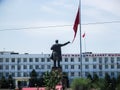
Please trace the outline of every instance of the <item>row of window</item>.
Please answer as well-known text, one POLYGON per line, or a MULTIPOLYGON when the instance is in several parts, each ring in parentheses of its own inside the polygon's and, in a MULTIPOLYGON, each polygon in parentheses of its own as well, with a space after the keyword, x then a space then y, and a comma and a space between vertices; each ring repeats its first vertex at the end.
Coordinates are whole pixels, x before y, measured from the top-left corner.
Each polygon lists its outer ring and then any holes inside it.
MULTIPOLYGON (((92 65, 93 69, 97 69, 97 66, 98 66, 99 69, 103 69, 104 66, 104 69, 115 69, 115 65, 110 65, 106 64, 106 65, 92 65)), ((89 65, 85 65, 85 69, 89 69, 90 66, 89 65)), ((65 69, 69 69, 69 65, 65 65, 65 69)), ((71 69, 75 69, 75 65, 71 65, 71 69)), ((76 65, 79 67, 76 69, 80 69, 82 67, 80 65, 76 65)), ((120 64, 118 64, 117 67, 117 69, 120 69, 120 64)))
MULTIPOLYGON (((35 62, 39 62, 41 59, 41 62, 45 62, 45 58, 23 58, 23 62, 28 62, 29 59, 29 62, 33 62, 35 59, 35 62)), ((5 58, 5 62, 10 62, 11 59, 11 62, 16 62, 16 59, 18 63, 22 62, 22 58, 5 58)), ((0 58, 0 62, 3 62, 3 58, 0 58)), ((47 62, 50 62, 50 60, 51 59, 47 58, 47 62)))
MULTIPOLYGON (((16 60, 17 59, 18 64, 20 62, 22 62, 22 59, 23 59, 23 62, 27 62, 29 59, 29 62, 33 62, 35 59, 35 62, 41 62, 45 62, 45 58, 11 58, 5 58, 5 62, 10 62, 11 59, 11 62, 15 62, 16 60), (40 60, 41 60, 42 61, 40 61, 40 60)), ((97 58, 100 64, 101 63, 106 63, 110 60, 112 64, 113 63, 115 62, 115 57, 100 57, 96 58, 98 57, 93 57, 93 62, 97 62, 97 58), (110 58, 111 59, 109 59, 109 58, 110 58), (103 61, 104 59, 104 62, 103 61)), ((70 58, 70 62, 75 62, 75 58, 70 58)), ((64 62, 68 62, 69 60, 69 58, 64 58, 64 62)), ((89 58, 88 58, 84 57, 86 58, 82 58, 85 59, 85 62, 89 62, 89 58)), ((118 63, 120 61, 120 57, 116 57, 118 63)), ((3 62, 3 58, 0 58, 0 62, 3 62)), ((47 60, 47 62, 50 62, 51 61, 48 57, 47 60)), ((78 58, 78 62, 80 62, 80 58, 78 58)))
MULTIPOLYGON (((29 68, 28 67, 27 65, 23 65, 23 69, 34 69, 32 68, 39 69, 45 69, 45 65, 29 65, 29 68)), ((4 66, 6 70, 9 70, 11 66, 11 70, 15 70, 15 65, 10 65, 12 66, 7 65, 3 66, 4 65, 0 65, 0 70, 4 70, 3 69, 4 66)), ((21 70, 22 66, 20 65, 19 64, 16 68, 18 69, 16 70, 21 70)), ((51 65, 47 65, 47 69, 51 69, 51 65)))
MULTIPOLYGON (((25 69, 31 69, 35 68, 36 69, 45 69, 45 66, 47 66, 47 69, 51 69, 52 66, 50 65, 17 65, 16 69, 17 67, 17 70, 21 70, 22 66, 24 70, 25 69)), ((93 69, 98 69, 96 68, 100 69, 104 69, 102 68, 107 69, 115 69, 115 65, 114 64, 110 65, 107 64, 103 65, 95 65, 97 64, 93 65, 92 66, 93 69)), ((81 65, 63 65, 62 67, 66 68, 64 69, 81 69, 81 65), (77 66, 77 68, 74 67, 77 66), (70 66, 70 68, 68 67, 70 66)), ((15 70, 15 65, 0 65, 0 70, 4 70, 3 69, 4 66, 6 70, 12 69, 10 70, 15 70)), ((90 67, 90 65, 84 65, 85 67, 85 69, 89 69, 90 67)), ((120 69, 120 64, 117 64, 117 69, 120 69)))
MULTIPOLYGON (((113 63, 115 62, 115 57, 97 57, 99 58, 94 57, 93 60, 93 62, 97 62, 97 58, 99 62, 100 63, 108 63, 108 61, 112 61, 110 62, 113 63), (104 62, 103 61, 104 59, 104 62)), ((120 61, 120 57, 116 57, 118 63, 120 61)), ((85 62, 89 62, 89 58, 85 58, 85 62)))

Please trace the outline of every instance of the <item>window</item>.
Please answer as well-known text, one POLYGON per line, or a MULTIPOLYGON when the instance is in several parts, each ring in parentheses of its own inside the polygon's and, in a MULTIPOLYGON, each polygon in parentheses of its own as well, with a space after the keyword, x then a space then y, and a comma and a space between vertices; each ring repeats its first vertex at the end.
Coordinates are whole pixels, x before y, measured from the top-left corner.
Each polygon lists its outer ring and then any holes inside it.
POLYGON ((50 62, 50 58, 47 58, 47 62, 50 62))
POLYGON ((8 71, 7 73, 6 71, 6 77, 10 76, 9 75, 8 71))
POLYGON ((9 58, 4 59, 7 61, 5 62, 9 62, 9 58))
POLYGON ((23 75, 25 77, 29 76, 28 75, 27 72, 24 72, 23 75))
POLYGON ((0 62, 3 62, 3 58, 0 58, 0 62))
POLYGON ((18 64, 18 70, 22 69, 21 68, 20 64, 19 66, 18 64))
POLYGON ((44 69, 46 67, 43 65, 41 65, 41 69, 44 69))
POLYGON ((113 72, 111 72, 111 76, 114 76, 115 73, 113 72))
POLYGON ((78 76, 81 76, 81 72, 78 72, 78 76))
POLYGON ((21 77, 21 72, 16 73, 18 74, 18 77, 21 77))
POLYGON ((74 58, 71 58, 71 62, 74 62, 74 58))
POLYGON ((71 72, 71 76, 74 76, 74 72, 71 72))
POLYGON ((68 62, 68 58, 65 58, 65 62, 68 62))
POLYGON ((65 65, 65 69, 68 69, 68 65, 65 65))
POLYGON ((85 69, 89 69, 89 65, 85 65, 85 69))
POLYGON ((93 69, 96 69, 97 66, 95 65, 93 65, 93 69))
POLYGON ((108 69, 108 65, 105 65, 105 69, 108 69))
POLYGON ((117 65, 117 69, 120 69, 120 64, 118 62, 117 65))
POLYGON ((99 69, 102 69, 102 65, 99 65, 99 69))
POLYGON ((108 57, 105 57, 105 63, 109 62, 108 61, 108 57))
POLYGON ((111 69, 114 69, 114 65, 111 65, 111 69))
POLYGON ((21 62, 21 58, 18 58, 17 61, 17 63, 20 63, 21 62))
POLYGON ((78 58, 78 62, 82 61, 80 60, 82 59, 78 58))
POLYGON ((6 68, 7 71, 9 69, 9 65, 6 65, 5 69, 6 68))
POLYGON ((27 62, 27 58, 23 58, 23 62, 27 62))
POLYGON ((0 70, 3 69, 3 65, 0 65, 0 70))
POLYGON ((78 65, 78 69, 81 69, 81 67, 82 66, 78 65))
POLYGON ((15 58, 12 58, 11 61, 14 62, 15 62, 15 58))
POLYGON ((119 62, 120 61, 120 57, 117 57, 117 61, 119 62))
POLYGON ((38 69, 39 69, 39 65, 36 65, 35 68, 38 69))
POLYGON ((102 78, 103 74, 100 70, 99 75, 100 76, 101 76, 102 78))
POLYGON ((96 62, 96 58, 93 58, 93 62, 96 62))
POLYGON ((102 63, 102 57, 99 57, 99 63, 102 63))
POLYGON ((0 71, 0 77, 4 76, 3 75, 2 71, 1 73, 0 71))
POLYGON ((24 65, 23 68, 26 69, 27 69, 27 65, 24 65))
POLYGON ((47 65, 47 69, 50 69, 52 67, 49 65, 47 65))
POLYGON ((35 62, 39 62, 39 58, 35 58, 35 62))
POLYGON ((74 69, 74 65, 71 65, 71 69, 74 69))
POLYGON ((85 62, 89 62, 89 58, 85 58, 85 62))
POLYGON ((33 65, 31 65, 30 64, 29 69, 33 69, 33 65))
POLYGON ((15 77, 15 73, 12 72, 12 77, 15 77))
POLYGON ((89 74, 88 72, 85 72, 85 73, 86 78, 89 74))
POLYGON ((29 58, 29 62, 33 62, 33 58, 29 58))
POLYGON ((12 64, 11 69, 15 70, 15 65, 13 65, 12 64))
POLYGON ((114 57, 111 57, 111 63, 114 63, 114 57))
POLYGON ((41 62, 45 62, 45 58, 41 58, 41 62))

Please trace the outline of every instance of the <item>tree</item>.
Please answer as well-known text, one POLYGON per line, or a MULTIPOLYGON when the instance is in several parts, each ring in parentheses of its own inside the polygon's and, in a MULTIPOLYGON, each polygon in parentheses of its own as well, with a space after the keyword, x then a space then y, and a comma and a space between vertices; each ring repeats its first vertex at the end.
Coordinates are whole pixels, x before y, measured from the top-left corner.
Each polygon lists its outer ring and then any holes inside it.
POLYGON ((92 82, 88 79, 82 78, 76 78, 72 81, 71 86, 72 90, 88 90, 90 87, 90 82, 92 82))
POLYGON ((115 90, 116 86, 116 79, 113 77, 111 80, 111 90, 115 90))
POLYGON ((43 74, 39 77, 38 82, 38 86, 40 87, 45 86, 43 77, 45 73, 41 73, 43 74))
POLYGON ((38 84, 37 76, 37 72, 33 69, 31 73, 30 73, 29 86, 32 87, 36 87, 38 84))
POLYGON ((1 88, 8 88, 8 84, 7 81, 4 76, 2 76, 0 81, 1 83, 1 88))
POLYGON ((92 81, 93 79, 90 73, 87 75, 87 79, 88 79, 92 81))
POLYGON ((99 80, 99 78, 97 74, 94 74, 93 77, 93 82, 95 82, 99 80))
POLYGON ((106 90, 113 90, 111 88, 112 86, 111 79, 108 73, 106 73, 105 76, 104 80, 105 78, 105 87, 107 87, 106 90))
POLYGON ((55 90, 56 85, 59 83, 62 78, 62 74, 57 70, 53 70, 55 71, 47 72, 45 73, 43 77, 44 79, 44 83, 46 87, 50 90, 51 89, 55 90))
POLYGON ((9 88, 15 88, 14 80, 10 74, 8 77, 8 80, 7 80, 9 88))

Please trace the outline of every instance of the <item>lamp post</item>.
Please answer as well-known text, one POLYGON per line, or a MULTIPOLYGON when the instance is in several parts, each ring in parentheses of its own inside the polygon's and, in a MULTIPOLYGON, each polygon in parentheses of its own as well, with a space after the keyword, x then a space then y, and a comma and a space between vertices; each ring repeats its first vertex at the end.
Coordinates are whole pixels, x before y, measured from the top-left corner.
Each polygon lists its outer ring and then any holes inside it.
POLYGON ((35 84, 35 88, 37 86, 36 82, 35 84))
POLYGON ((12 85, 10 82, 10 90, 12 85))

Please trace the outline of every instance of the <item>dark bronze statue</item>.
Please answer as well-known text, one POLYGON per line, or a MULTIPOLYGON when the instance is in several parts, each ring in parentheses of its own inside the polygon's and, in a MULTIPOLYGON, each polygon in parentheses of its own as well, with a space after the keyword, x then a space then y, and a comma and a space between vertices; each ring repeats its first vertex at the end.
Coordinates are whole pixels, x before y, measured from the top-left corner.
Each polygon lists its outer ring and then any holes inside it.
POLYGON ((69 41, 63 44, 59 44, 57 39, 55 42, 55 44, 53 44, 51 48, 52 52, 50 59, 52 59, 54 63, 54 66, 52 67, 56 67, 56 61, 58 63, 58 67, 60 67, 60 62, 62 59, 61 51, 61 47, 66 45, 70 43, 69 41))

